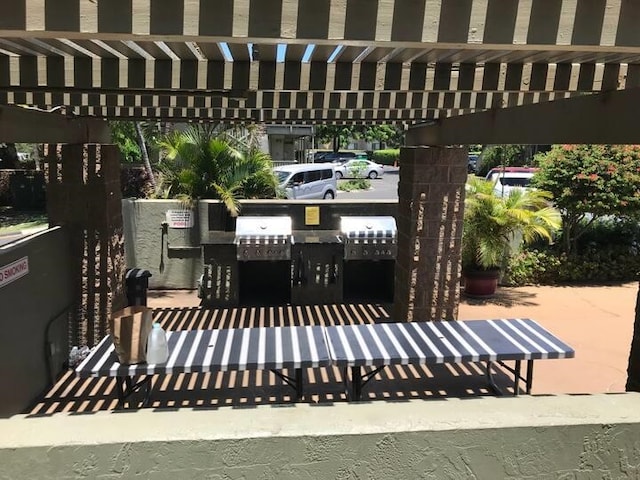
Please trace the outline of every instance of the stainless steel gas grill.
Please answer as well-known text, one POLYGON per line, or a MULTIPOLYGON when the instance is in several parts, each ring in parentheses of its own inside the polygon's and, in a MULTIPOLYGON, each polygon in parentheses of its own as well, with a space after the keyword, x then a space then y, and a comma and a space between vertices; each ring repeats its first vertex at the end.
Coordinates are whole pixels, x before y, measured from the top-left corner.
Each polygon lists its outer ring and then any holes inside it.
POLYGON ((397 252, 397 230, 395 218, 391 216, 342 216, 341 221, 341 231, 345 241, 344 256, 345 261, 356 260, 392 260, 396 258, 397 252))
POLYGON ((292 230, 292 219, 288 216, 239 216, 236 222, 235 239, 238 268, 238 296, 240 305, 274 304, 285 304, 290 302, 291 296, 292 254, 291 250, 293 241, 292 230))
POLYGON ((292 230, 292 221, 290 216, 238 216, 235 233, 235 242, 237 246, 237 261, 272 261, 291 260, 292 230))
POLYGON ((391 216, 341 216, 341 233, 344 243, 344 262, 343 295, 344 301, 375 301, 392 302, 394 293, 395 265, 395 260, 397 253, 397 230, 395 218, 391 216))

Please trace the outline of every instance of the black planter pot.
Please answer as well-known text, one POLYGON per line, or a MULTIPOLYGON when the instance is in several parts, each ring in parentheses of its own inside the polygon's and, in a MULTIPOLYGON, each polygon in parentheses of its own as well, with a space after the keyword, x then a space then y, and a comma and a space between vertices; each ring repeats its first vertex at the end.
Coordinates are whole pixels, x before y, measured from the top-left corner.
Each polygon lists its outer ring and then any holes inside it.
POLYGON ((484 298, 494 296, 498 285, 498 280, 500 276, 500 269, 496 269, 482 270, 473 270, 469 269, 463 271, 464 285, 464 291, 465 295, 473 297, 484 298))

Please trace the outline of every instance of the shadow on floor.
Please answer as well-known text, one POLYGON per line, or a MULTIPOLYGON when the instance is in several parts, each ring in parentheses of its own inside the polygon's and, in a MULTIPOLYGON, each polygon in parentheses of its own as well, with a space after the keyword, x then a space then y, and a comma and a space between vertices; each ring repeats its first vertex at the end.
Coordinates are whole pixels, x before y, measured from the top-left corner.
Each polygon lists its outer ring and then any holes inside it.
MULTIPOLYGON (((271 371, 232 371, 208 373, 184 373, 152 377, 151 408, 217 408, 222 406, 245 407, 288 404, 295 402, 294 391, 271 371)), ((263 306, 213 309, 197 308, 162 308, 154 310, 154 319, 169 331, 267 326, 303 325, 323 325, 377 323, 390 321, 388 305, 370 303, 303 306, 263 306)), ((488 386, 484 364, 446 364, 442 365, 394 365, 381 370, 364 388, 363 401, 405 401, 411 399, 441 399, 449 397, 463 398, 495 394, 488 386)), ((68 371, 25 413, 32 415, 48 415, 62 412, 82 414, 116 409, 116 379, 107 377, 84 379, 77 378, 74 372, 68 371)), ((305 370, 305 397, 300 401, 315 404, 328 404, 347 401, 343 372, 335 367, 305 370)), ((494 368, 494 380, 504 393, 512 393, 513 378, 502 368, 494 368)))
MULTIPOLYGON (((208 409, 226 406, 239 407, 251 407, 259 405, 281 405, 296 402, 294 392, 270 371, 229 372, 177 374, 153 377, 150 407, 164 409, 179 408, 208 409)), ((495 395, 488 387, 483 366, 476 364, 449 364, 430 366, 396 366, 388 367, 375 376, 364 389, 363 401, 404 401, 412 399, 433 399, 462 398, 495 395)), ((64 412, 84 414, 117 409, 115 378, 78 379, 73 372, 67 372, 26 414, 38 416, 64 412)), ((335 368, 307 369, 305 375, 309 382, 305 387, 305 395, 301 402, 316 404, 328 404, 347 401, 342 372, 335 368)), ((512 380, 503 370, 494 371, 494 380, 505 394, 512 394, 512 380)), ((132 402, 136 403, 142 400, 142 393, 132 397, 132 402)))
POLYGON ((508 287, 501 287, 496 291, 495 295, 489 298, 483 298, 468 296, 463 293, 460 300, 463 303, 471 305, 492 305, 509 307, 522 306, 535 306, 539 305, 535 294, 527 293, 520 290, 511 289, 508 287))

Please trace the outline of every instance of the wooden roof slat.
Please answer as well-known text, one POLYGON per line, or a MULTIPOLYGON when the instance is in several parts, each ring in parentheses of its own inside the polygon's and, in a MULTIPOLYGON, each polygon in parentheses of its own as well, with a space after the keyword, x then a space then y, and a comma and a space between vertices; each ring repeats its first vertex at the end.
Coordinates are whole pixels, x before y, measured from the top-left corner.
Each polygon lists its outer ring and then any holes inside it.
POLYGON ((197 59, 197 56, 190 49, 185 42, 166 42, 166 44, 171 50, 176 55, 182 59, 189 60, 197 59))
POLYGON ((335 61, 344 62, 353 62, 360 54, 366 50, 366 47, 345 47, 335 59, 335 61))
POLYGON ((310 61, 317 61, 326 62, 337 47, 337 45, 316 45, 311 56, 310 61))
POLYGON ((286 61, 302 61, 304 55, 307 49, 308 45, 292 44, 288 44, 287 46, 285 58, 286 61))
POLYGON ((246 43, 229 43, 228 46, 234 61, 250 61, 249 52, 248 47, 246 43))
POLYGON ((257 59, 254 55, 254 60, 263 61, 270 61, 275 62, 277 59, 277 45, 271 44, 253 44, 254 50, 258 52, 257 59))
POLYGON ((219 45, 215 42, 198 41, 196 42, 197 46, 203 54, 208 60, 221 61, 225 60, 224 56, 220 49, 219 45))

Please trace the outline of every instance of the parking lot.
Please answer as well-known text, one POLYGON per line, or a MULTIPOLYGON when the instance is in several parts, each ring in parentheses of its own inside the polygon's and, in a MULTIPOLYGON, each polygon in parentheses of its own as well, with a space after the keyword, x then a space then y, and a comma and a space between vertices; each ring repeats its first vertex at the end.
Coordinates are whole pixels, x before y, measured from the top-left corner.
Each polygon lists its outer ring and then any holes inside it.
MULTIPOLYGON (((379 178, 374 180, 370 180, 371 186, 370 190, 362 190, 347 192, 339 190, 337 197, 338 200, 353 200, 357 199, 378 200, 398 200, 397 186, 399 178, 399 167, 385 166, 383 175, 379 178)), ((340 184, 348 180, 340 180, 337 187, 340 188, 340 184)))

